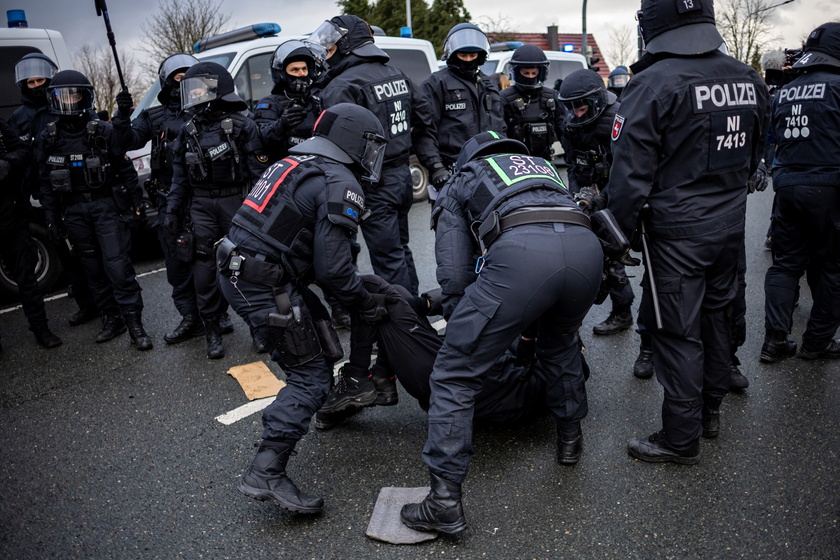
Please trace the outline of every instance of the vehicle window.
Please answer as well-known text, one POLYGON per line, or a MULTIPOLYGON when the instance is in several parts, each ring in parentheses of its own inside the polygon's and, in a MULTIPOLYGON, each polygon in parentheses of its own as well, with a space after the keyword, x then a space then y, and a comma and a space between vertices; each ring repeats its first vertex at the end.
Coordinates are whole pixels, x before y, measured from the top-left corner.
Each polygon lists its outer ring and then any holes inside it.
POLYGON ((430 75, 431 71, 427 57, 424 52, 418 50, 398 49, 383 49, 390 57, 389 64, 400 68, 415 84, 419 84, 425 80, 430 75))
MULTIPOLYGON (((481 71, 489 76, 497 72, 498 61, 494 60, 487 60, 481 67, 481 71)), ((507 72, 507 67, 504 71, 507 72)))
POLYGON ((264 97, 270 94, 274 85, 272 79, 269 65, 271 53, 266 53, 253 56, 247 59, 234 78, 236 93, 247 103, 250 110, 253 111, 258 101, 264 97))
POLYGON ((42 52, 36 48, 29 46, 8 46, 0 48, 0 115, 7 120, 20 104, 21 93, 15 82, 15 66, 22 57, 33 52, 42 52))

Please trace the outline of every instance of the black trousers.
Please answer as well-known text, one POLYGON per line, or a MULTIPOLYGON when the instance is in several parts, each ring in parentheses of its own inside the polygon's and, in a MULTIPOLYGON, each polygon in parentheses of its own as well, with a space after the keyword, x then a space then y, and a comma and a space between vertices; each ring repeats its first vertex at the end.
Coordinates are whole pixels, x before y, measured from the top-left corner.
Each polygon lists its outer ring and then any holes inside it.
POLYGON ((164 197, 162 204, 158 204, 158 223, 156 227, 158 239, 164 255, 167 279, 172 289, 171 295, 175 306, 181 316, 197 313, 198 309, 192 267, 192 263, 178 259, 176 255, 177 247, 176 240, 178 236, 170 233, 162 224, 166 208, 166 202, 164 197))
POLYGON ((472 455, 472 428, 477 396, 483 388, 488 372, 505 353, 515 339, 531 324, 538 323, 537 360, 533 373, 543 383, 545 400, 556 421, 578 421, 585 417, 588 411, 578 334, 577 330, 597 295, 602 271, 603 257, 599 241, 592 232, 583 227, 560 224, 520 226, 504 232, 489 248, 484 266, 474 283, 470 285, 448 321, 445 339, 436 359, 430 381, 431 389, 427 440, 422 457, 433 473, 458 483, 464 482, 472 455))
POLYGON ((106 197, 88 202, 78 202, 66 208, 64 220, 68 235, 80 259, 98 308, 102 313, 111 314, 142 311, 143 305, 140 286, 130 257, 131 239, 130 223, 133 218, 130 214, 121 215, 112 198, 106 197))
POLYGON ((656 375, 663 388, 662 423, 667 444, 679 448, 690 445, 700 437, 703 397, 722 398, 727 394, 729 384, 732 347, 730 305, 735 296, 738 256, 744 234, 744 220, 741 214, 736 223, 690 237, 674 238, 654 232, 649 238, 650 257, 656 283, 663 326, 661 330, 656 328, 648 271, 643 279, 643 296, 640 312, 642 321, 651 337, 656 375))
POLYGON ((820 347, 832 339, 840 325, 840 187, 804 186, 780 187, 776 192, 777 209, 773 227, 773 263, 765 276, 765 328, 768 334, 785 335, 791 331, 793 310, 800 279, 807 272, 814 302, 801 343, 810 347, 820 347))
POLYGON ((28 222, 24 222, 18 228, 0 230, 0 237, 3 241, 0 245, 0 260, 7 268, 18 287, 23 310, 30 326, 30 330, 35 331, 47 325, 47 317, 44 305, 43 295, 37 282, 36 274, 37 258, 37 250, 29 232, 28 222))
POLYGON ((213 247, 216 242, 227 234, 230 228, 232 219, 242 204, 242 197, 238 195, 214 198, 194 196, 190 207, 190 216, 193 227, 196 256, 192 266, 193 278, 198 310, 204 321, 217 320, 227 310, 228 304, 219 289, 213 247))

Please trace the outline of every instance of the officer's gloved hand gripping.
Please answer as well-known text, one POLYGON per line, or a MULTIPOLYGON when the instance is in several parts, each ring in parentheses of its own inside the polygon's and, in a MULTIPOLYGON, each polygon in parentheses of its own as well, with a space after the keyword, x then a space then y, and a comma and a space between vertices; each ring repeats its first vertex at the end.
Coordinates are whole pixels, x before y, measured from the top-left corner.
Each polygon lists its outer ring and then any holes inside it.
POLYGON ((388 316, 388 311, 386 306, 387 298, 385 294, 372 294, 372 302, 370 306, 360 311, 359 315, 364 322, 370 325, 374 325, 382 322, 386 320, 388 316))

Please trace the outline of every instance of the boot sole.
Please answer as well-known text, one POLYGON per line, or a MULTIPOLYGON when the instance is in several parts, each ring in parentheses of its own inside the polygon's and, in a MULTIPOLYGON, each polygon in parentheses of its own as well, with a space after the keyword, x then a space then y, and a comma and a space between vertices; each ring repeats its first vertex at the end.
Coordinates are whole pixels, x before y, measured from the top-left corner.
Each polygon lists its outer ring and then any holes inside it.
POLYGON ((600 336, 609 336, 614 335, 629 329, 633 324, 627 326, 616 329, 611 329, 607 331, 600 331, 593 328, 593 334, 600 336))
POLYGON ((396 395, 383 396, 385 395, 378 394, 373 406, 396 406, 399 402, 399 397, 396 395))
POLYGON ((443 524, 419 522, 410 522, 404 518, 401 513, 401 522, 409 528, 413 530, 427 532, 435 532, 450 535, 455 535, 462 532, 467 529, 467 523, 464 521, 458 523, 448 524, 443 524))
POLYGON ((344 399, 336 402, 331 408, 327 409, 322 408, 321 410, 328 414, 334 414, 345 411, 348 407, 365 407, 372 406, 376 403, 377 395, 375 391, 373 392, 356 396, 358 397, 344 399))
POLYGON ((259 501, 273 501, 283 508, 297 513, 310 514, 317 514, 322 512, 323 507, 313 508, 306 508, 298 506, 287 501, 276 495, 272 492, 268 490, 251 487, 243 482, 238 486, 238 490, 243 494, 259 501))
POLYGON ((127 332, 127 328, 123 326, 123 328, 119 330, 112 336, 107 338, 101 339, 95 339, 96 344, 97 343, 102 343, 110 341, 127 332))
POLYGON ((168 338, 164 335, 164 340, 166 344, 170 345, 174 345, 195 338, 200 337, 205 335, 205 331, 203 329, 202 331, 189 334, 190 335, 183 336, 176 338, 168 338))
POLYGON ((665 457, 653 457, 644 455, 637 453, 632 450, 628 450, 630 455, 635 458, 646 462, 655 463, 662 463, 671 462, 679 464, 692 465, 697 464, 700 459, 699 455, 695 457, 681 457, 677 456, 665 457))

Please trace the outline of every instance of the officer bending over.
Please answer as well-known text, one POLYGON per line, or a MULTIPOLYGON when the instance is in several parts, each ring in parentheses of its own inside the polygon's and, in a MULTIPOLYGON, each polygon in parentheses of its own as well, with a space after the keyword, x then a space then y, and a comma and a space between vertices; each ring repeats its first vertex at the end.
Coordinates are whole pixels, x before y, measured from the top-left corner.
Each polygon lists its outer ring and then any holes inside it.
POLYGON ((131 221, 142 216, 142 194, 133 165, 118 142, 111 124, 91 118, 94 101, 94 89, 87 77, 73 69, 56 73, 47 90, 51 111, 57 120, 49 123, 38 139, 37 158, 40 168, 41 199, 44 206, 48 230, 53 230, 57 236, 65 230, 80 257, 99 309, 103 316, 103 327, 96 337, 96 342, 105 342, 128 330, 131 341, 139 350, 150 350, 154 344, 143 328, 141 315, 143 308, 141 292, 129 254, 131 243, 131 221))
POLYGON ((455 534, 467 528, 461 504, 461 489, 472 453, 472 424, 476 400, 488 371, 526 328, 536 340, 535 349, 538 360, 533 372, 545 385, 545 400, 556 421, 558 432, 558 463, 572 465, 579 460, 582 448, 581 420, 588 414, 578 329, 598 293, 603 267, 601 244, 589 228, 589 219, 580 211, 550 162, 529 155, 523 144, 486 131, 467 141, 456 163, 455 174, 441 192, 431 215, 436 234, 437 277, 442 290, 443 315, 448 319, 445 340, 436 359, 430 381, 429 434, 422 456, 431 473, 431 491, 422 503, 405 505, 400 516, 409 528, 455 534))
POLYGON ((263 438, 251 466, 247 469, 238 490, 257 500, 271 499, 288 510, 303 513, 320 513, 324 500, 302 493, 286 475, 285 467, 297 442, 306 434, 312 416, 326 400, 332 380, 332 364, 342 356, 341 347, 325 308, 307 285, 315 281, 347 307, 358 311, 364 320, 375 323, 387 317, 382 297, 378 299, 365 290, 351 261, 350 240, 363 216, 365 199, 359 181, 378 181, 386 144, 380 123, 370 111, 356 105, 340 104, 324 111, 317 122, 314 137, 292 148, 290 156, 271 165, 236 212, 230 232, 217 249, 219 285, 233 308, 271 345, 273 358, 285 369, 287 384, 263 413, 263 438))

